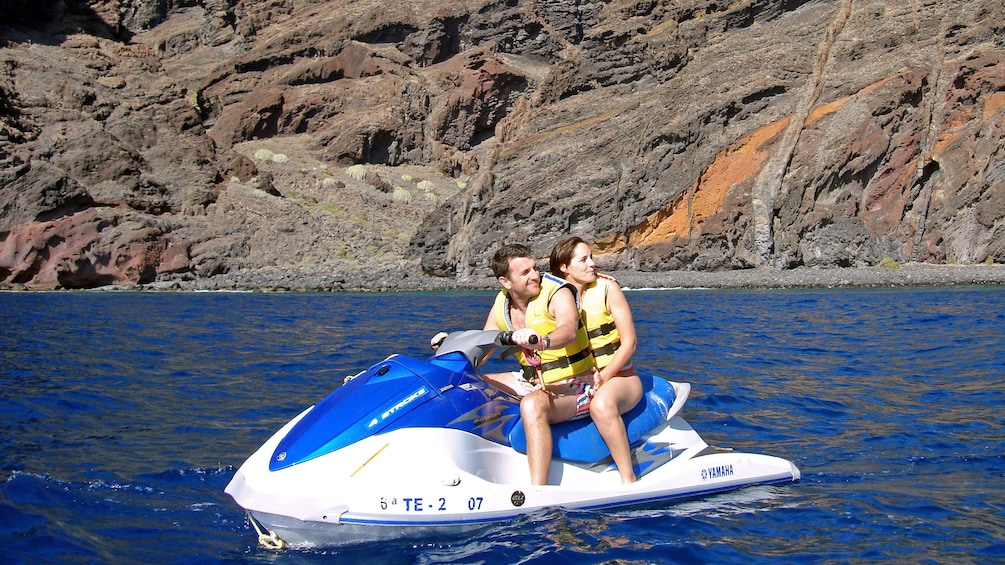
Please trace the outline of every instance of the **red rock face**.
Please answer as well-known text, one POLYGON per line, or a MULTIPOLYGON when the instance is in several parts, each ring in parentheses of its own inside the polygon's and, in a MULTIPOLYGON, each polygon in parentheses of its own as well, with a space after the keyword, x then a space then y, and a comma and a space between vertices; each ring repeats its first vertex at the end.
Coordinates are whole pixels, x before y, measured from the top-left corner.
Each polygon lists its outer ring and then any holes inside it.
POLYGON ((119 212, 93 208, 48 222, 33 222, 22 224, 9 231, 0 248, 0 274, 13 283, 22 283, 33 289, 82 288, 116 284, 134 284, 153 281, 165 241, 161 231, 142 222, 126 220, 119 212))
POLYGON ((0 31, 0 287, 75 288, 198 278, 238 272, 422 272, 445 277, 487 274, 489 258, 502 240, 527 242, 542 258, 568 232, 593 240, 602 266, 648 270, 871 265, 882 260, 970 263, 1005 260, 1005 45, 1000 0, 893 6, 886 2, 614 2, 578 5, 561 2, 280 2, 186 3, 93 0, 82 3, 47 2, 45 11, 16 0, 0 31))

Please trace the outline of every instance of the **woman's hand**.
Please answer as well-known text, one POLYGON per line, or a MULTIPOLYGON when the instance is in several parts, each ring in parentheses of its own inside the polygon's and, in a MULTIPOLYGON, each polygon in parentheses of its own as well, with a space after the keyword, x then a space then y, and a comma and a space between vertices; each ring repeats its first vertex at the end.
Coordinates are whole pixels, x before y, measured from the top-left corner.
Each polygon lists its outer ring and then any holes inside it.
POLYGON ((608 381, 611 377, 605 376, 602 370, 594 369, 594 390, 599 389, 604 383, 608 381))

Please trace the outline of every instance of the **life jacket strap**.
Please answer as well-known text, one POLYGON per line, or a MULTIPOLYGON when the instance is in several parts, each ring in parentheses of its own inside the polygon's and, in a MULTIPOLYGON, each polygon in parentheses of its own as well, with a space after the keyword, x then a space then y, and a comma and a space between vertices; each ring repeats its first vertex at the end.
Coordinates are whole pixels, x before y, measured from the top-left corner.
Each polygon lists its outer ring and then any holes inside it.
POLYGON ((617 351, 621 344, 621 340, 617 340, 613 342, 594 350, 593 351, 595 357, 601 357, 612 354, 617 351))
POLYGON ((597 328, 588 332, 589 339, 591 339, 608 334, 615 330, 616 326, 615 322, 611 322, 604 324, 597 328))
POLYGON ((541 371, 545 372, 556 369, 560 369, 568 367, 579 361, 583 360, 593 352, 588 348, 584 348, 584 349, 570 356, 560 358, 550 362, 541 365, 541 371))

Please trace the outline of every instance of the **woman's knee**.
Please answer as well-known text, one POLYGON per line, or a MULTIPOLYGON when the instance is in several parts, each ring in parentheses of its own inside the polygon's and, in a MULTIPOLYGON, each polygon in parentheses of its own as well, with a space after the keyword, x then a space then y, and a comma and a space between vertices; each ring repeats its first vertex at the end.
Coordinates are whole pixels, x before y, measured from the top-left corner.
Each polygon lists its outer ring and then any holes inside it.
POLYGON ((640 401, 643 394, 641 384, 632 382, 627 379, 623 381, 619 378, 608 382, 605 386, 599 389, 591 404, 591 413, 595 404, 599 413, 605 414, 620 415, 632 409, 640 401))
POLYGON ((595 420, 601 420, 607 418, 611 418, 619 415, 618 406, 616 399, 610 397, 610 395, 602 395, 599 393, 590 401, 590 411, 591 417, 595 420))

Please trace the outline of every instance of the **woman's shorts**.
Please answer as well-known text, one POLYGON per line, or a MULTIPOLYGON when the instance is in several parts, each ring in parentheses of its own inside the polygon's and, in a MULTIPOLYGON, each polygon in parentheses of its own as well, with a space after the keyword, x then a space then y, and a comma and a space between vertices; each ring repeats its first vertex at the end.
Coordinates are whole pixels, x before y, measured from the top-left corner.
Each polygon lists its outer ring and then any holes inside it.
MULTIPOLYGON (((571 388, 576 397, 576 412, 573 420, 589 416, 590 403, 594 395, 593 373, 587 373, 551 383, 548 386, 563 385, 571 388)), ((521 397, 541 388, 538 384, 524 379, 522 371, 513 371, 514 382, 520 384, 516 391, 521 397)))

